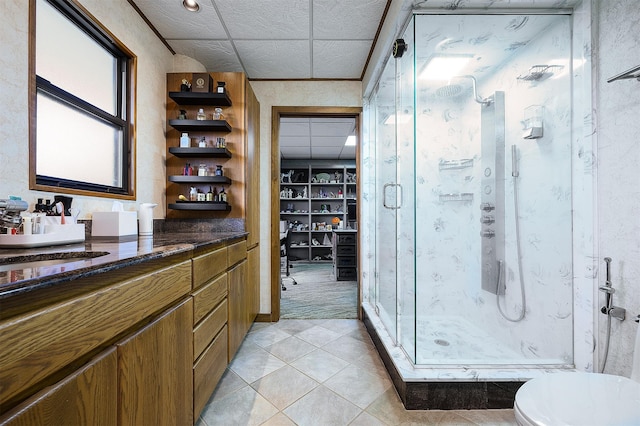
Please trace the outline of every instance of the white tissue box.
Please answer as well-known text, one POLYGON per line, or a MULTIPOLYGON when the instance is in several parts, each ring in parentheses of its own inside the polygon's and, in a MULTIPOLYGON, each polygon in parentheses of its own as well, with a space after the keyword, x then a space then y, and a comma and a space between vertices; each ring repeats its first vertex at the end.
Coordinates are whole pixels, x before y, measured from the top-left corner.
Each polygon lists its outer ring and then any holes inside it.
POLYGON ((94 212, 92 216, 92 238, 99 237, 114 237, 137 236, 138 231, 137 212, 123 211, 117 212, 94 212))

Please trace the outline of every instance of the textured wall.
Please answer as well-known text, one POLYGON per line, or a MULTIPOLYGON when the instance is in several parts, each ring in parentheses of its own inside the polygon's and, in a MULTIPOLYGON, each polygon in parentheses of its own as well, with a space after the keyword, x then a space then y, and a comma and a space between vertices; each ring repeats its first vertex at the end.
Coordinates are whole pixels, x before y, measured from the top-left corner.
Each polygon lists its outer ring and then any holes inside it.
POLYGON ((260 181, 264 183, 260 191, 260 276, 260 313, 271 313, 270 269, 270 234, 271 230, 270 215, 271 198, 269 185, 271 174, 270 170, 272 151, 271 130, 272 106, 287 106, 358 107, 362 105, 361 82, 343 81, 332 82, 328 81, 311 82, 307 81, 255 81, 250 83, 260 104, 260 181))
MULTIPOLYGON (((137 201, 124 202, 126 210, 137 210, 137 202, 154 202, 164 206, 165 170, 165 99, 166 73, 173 70, 173 56, 125 0, 80 0, 82 5, 137 56, 137 117, 136 121, 137 167, 137 201)), ((0 30, 0 65, 3 70, 0 77, 0 96, 7 101, 6 118, 0 128, 0 159, 2 166, 2 178, 0 182, 0 197, 17 194, 32 205, 38 197, 51 198, 55 194, 28 190, 28 0, 5 0, 0 3, 0 14, 3 18, 3 24, 0 30)), ((74 196, 74 206, 80 209, 80 218, 89 218, 92 211, 111 209, 112 200, 94 197, 74 196)), ((154 217, 164 217, 164 209, 154 209, 154 217)), ((74 132, 73 126, 67 131, 74 132)))
MULTIPOLYGON (((598 144, 597 157, 597 206, 599 250, 599 283, 605 282, 603 257, 612 257, 612 282, 615 289, 614 304, 627 309, 627 320, 623 322, 612 319, 610 351, 605 372, 629 376, 631 370, 632 354, 635 335, 638 325, 631 320, 640 313, 640 167, 640 82, 632 79, 606 83, 607 79, 640 64, 640 57, 637 53, 640 49, 640 13, 637 0, 600 0, 598 4, 598 30, 596 34, 597 46, 595 61, 597 67, 595 84, 597 137, 598 144)), ((600 326, 600 348, 603 349, 606 327, 606 316, 597 313, 600 326)), ((600 305, 604 304, 604 297, 599 295, 600 305)))

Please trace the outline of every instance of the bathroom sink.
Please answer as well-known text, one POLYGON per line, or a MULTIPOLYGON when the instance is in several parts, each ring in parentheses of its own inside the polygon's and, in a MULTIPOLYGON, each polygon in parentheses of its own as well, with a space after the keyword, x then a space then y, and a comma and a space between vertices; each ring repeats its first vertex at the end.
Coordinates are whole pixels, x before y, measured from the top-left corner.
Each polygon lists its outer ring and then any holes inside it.
POLYGON ((37 268, 87 260, 107 255, 110 252, 102 251, 88 251, 84 252, 60 252, 30 255, 14 256, 0 259, 0 272, 30 268, 37 268))

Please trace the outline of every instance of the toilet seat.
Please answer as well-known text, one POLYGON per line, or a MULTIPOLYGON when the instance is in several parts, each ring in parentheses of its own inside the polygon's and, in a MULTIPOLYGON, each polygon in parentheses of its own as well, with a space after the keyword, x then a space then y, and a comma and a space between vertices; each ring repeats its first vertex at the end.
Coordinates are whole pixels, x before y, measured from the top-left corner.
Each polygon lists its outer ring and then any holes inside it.
POLYGON ((516 393, 514 408, 517 422, 521 425, 574 425, 578 426, 625 425, 640 425, 640 384, 626 377, 604 374, 575 372, 577 373, 564 373, 550 374, 528 381, 516 393))

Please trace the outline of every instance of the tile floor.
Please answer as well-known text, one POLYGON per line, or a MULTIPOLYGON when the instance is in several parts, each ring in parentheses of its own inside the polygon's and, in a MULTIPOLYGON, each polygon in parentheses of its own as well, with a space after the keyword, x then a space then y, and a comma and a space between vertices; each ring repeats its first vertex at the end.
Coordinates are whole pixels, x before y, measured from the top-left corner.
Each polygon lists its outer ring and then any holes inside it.
POLYGON ((332 426, 349 425, 516 425, 513 410, 406 411, 362 323, 357 320, 344 319, 304 320, 291 319, 273 323, 255 323, 225 373, 218 386, 197 422, 197 426, 274 425, 328 425, 332 426))

